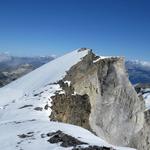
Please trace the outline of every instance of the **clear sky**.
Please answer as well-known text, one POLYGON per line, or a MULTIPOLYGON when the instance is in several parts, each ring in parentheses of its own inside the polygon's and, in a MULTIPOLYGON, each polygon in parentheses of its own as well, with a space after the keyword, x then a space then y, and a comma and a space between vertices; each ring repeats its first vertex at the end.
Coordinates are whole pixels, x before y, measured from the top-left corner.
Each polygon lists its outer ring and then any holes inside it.
POLYGON ((97 53, 101 55, 121 55, 125 56, 129 59, 137 59, 150 61, 150 0, 0 0, 0 52, 9 52, 13 55, 22 55, 26 56, 41 55, 48 55, 55 54, 59 56, 70 51, 80 47, 88 47, 93 49, 97 53))

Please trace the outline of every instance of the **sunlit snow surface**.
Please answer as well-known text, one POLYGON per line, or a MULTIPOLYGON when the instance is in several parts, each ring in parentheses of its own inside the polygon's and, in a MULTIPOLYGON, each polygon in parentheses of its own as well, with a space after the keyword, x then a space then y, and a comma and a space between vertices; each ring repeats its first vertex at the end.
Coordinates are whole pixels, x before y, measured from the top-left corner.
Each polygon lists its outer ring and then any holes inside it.
MULTIPOLYGON (((58 58, 26 75, 23 77, 0 89, 0 150, 54 150, 73 149, 71 148, 63 148, 58 144, 51 144, 47 141, 49 137, 42 138, 42 135, 46 135, 47 133, 52 132, 59 130, 63 131, 63 132, 91 145, 103 146, 103 145, 115 148, 119 150, 128 150, 131 148, 123 148, 115 147, 109 144, 103 140, 94 135, 90 132, 80 127, 75 126, 56 122, 49 121, 49 116, 51 112, 50 105, 51 107, 51 98, 55 93, 57 91, 64 92, 59 86, 56 82, 64 77, 67 71, 74 65, 80 61, 83 57, 87 55, 89 50, 81 51, 76 50, 62 57, 58 58), (25 138, 20 138, 19 135, 28 134, 32 136, 25 138), (39 108, 43 110, 40 110, 35 108, 39 108), (45 110, 45 105, 47 107, 45 110)), ((66 83, 70 83, 67 80, 66 83)))
POLYGON ((150 109, 150 88, 146 88, 148 89, 143 89, 143 94, 144 92, 143 97, 145 101, 146 109, 146 110, 149 109, 150 109))

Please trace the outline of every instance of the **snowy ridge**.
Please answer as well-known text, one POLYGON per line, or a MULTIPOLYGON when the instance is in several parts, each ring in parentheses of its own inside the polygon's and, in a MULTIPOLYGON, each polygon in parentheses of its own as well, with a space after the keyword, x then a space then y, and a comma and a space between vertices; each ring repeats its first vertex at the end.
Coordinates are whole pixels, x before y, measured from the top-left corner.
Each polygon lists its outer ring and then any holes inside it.
MULTIPOLYGON (((126 148, 116 147, 107 143, 107 142, 94 135, 90 132, 82 128, 77 126, 54 122, 49 121, 49 116, 51 112, 51 98, 55 93, 57 91, 64 92, 56 82, 64 77, 67 71, 74 65, 80 61, 84 57, 88 54, 89 50, 88 48, 87 50, 81 51, 76 50, 72 52, 54 60, 47 64, 46 64, 32 72, 17 80, 0 89, 0 134, 1 132, 0 141, 0 149, 5 150, 29 150, 33 149, 40 150, 55 150, 72 149, 72 147, 66 148, 61 147, 60 143, 52 144, 47 141, 50 138, 45 135, 50 132, 54 132, 59 130, 63 131, 63 132, 91 145, 111 147, 118 150, 131 150, 130 148, 126 148)), ((68 83, 70 81, 65 81, 68 83)), ((89 146, 87 145, 83 145, 83 146, 89 146)))
POLYGON ((1 104, 4 102, 8 101, 17 97, 18 98, 22 96, 26 93, 28 93, 34 90, 38 89, 43 86, 49 83, 53 83, 56 82, 64 77, 66 73, 66 71, 70 69, 70 67, 74 65, 82 59, 80 58, 82 58, 87 55, 89 50, 82 51, 78 52, 78 50, 76 50, 72 52, 54 60, 50 62, 35 70, 19 79, 7 85, 0 90, 0 94, 3 98, 3 101, 0 101, 0 105, 1 104), (8 94, 10 95, 7 95, 8 94))

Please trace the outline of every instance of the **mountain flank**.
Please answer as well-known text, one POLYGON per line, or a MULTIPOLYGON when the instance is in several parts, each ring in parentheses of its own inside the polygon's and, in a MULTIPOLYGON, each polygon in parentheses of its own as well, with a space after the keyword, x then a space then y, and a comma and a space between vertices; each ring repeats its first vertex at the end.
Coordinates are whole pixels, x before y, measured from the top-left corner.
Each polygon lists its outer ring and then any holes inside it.
POLYGON ((9 150, 23 149, 24 150, 32 149, 43 150, 53 149, 58 150, 68 149, 73 150, 81 149, 94 150, 131 150, 135 149, 140 150, 146 150, 150 149, 149 122, 149 110, 143 98, 139 96, 130 82, 126 71, 124 58, 120 57, 106 57, 96 56, 91 49, 81 48, 56 59, 48 63, 18 79, 5 86, 0 89, 0 130, 1 134, 0 139, 0 149, 9 150))

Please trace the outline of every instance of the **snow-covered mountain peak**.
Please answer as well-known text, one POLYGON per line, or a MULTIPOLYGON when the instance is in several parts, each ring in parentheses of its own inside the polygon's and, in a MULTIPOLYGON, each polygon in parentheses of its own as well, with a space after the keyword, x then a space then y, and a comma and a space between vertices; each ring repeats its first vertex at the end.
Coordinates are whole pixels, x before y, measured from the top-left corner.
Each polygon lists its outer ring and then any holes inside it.
MULTIPOLYGON (((17 97, 16 96, 19 98, 20 97, 24 94, 29 93, 46 85, 47 84, 54 83, 58 81, 63 78, 66 74, 66 70, 67 72, 69 70, 71 66, 75 65, 77 62, 81 61, 82 58, 88 54, 89 50, 90 49, 80 50, 82 49, 78 49, 74 51, 56 59, 42 66, 28 74, 9 84, 2 88, 1 87, 0 93, 3 97, 3 101, 5 102, 13 99, 17 97), (6 94, 7 92, 9 95, 9 96, 6 94), (14 92, 11 92, 12 91, 14 92)), ((0 101, 0 104, 4 102, 0 101)))
MULTIPOLYGON (((73 150, 71 149, 77 150, 82 148, 89 147, 89 145, 99 147, 99 149, 118 150, 132 150, 128 148, 117 147, 110 144, 83 128, 72 125, 50 121, 50 117, 52 110, 52 96, 56 95, 56 91, 60 94, 64 94, 65 92, 60 86, 57 82, 65 77, 67 71, 81 61, 84 57, 88 55, 91 50, 83 48, 74 51, 56 59, 50 62, 35 70, 21 78, 11 83, 0 89, 0 131, 1 135, 0 138, 0 149, 7 150, 28 150, 32 149, 41 150, 64 150, 62 149, 73 150), (53 139, 58 133, 61 134, 58 139, 53 139), (65 147, 67 142, 72 145, 65 147), (60 136, 65 136, 65 140, 60 136), (65 146, 63 145, 65 142, 65 146)), ((69 81, 65 81, 65 83, 70 83, 69 81)))

